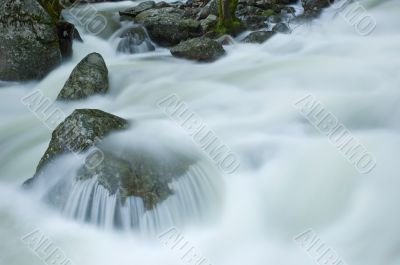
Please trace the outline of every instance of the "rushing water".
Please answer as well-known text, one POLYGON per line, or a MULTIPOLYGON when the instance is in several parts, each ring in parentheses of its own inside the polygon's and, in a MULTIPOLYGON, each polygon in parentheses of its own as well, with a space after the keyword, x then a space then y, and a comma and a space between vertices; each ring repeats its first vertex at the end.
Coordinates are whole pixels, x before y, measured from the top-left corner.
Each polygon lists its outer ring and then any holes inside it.
MULTIPOLYGON (((115 51, 115 39, 100 38, 83 33, 84 43, 74 43, 74 58, 58 68, 40 82, 2 84, 0 111, 0 265, 44 264, 19 238, 35 229, 40 229, 77 264, 180 264, 180 256, 160 243, 154 235, 143 236, 135 232, 105 230, 64 217, 20 189, 20 184, 32 175, 49 142, 51 132, 19 100, 33 89, 41 89, 46 96, 55 99, 74 66, 89 52, 100 52, 104 57, 110 71, 110 92, 104 96, 98 96, 79 102, 55 105, 68 114, 77 108, 98 108, 135 122, 136 133, 123 142, 128 146, 140 143, 140 147, 167 156, 178 154, 199 156, 213 169, 213 163, 178 125, 156 107, 156 102, 173 93, 179 95, 240 158, 241 166, 232 176, 217 172, 207 176, 224 179, 218 186, 218 196, 202 198, 220 206, 215 214, 203 217, 200 222, 170 222, 182 231, 186 239, 214 265, 235 264, 313 264, 313 258, 293 241, 293 237, 310 228, 349 265, 400 265, 400 222, 398 160, 400 145, 400 48, 400 2, 396 0, 361 1, 377 22, 377 27, 370 36, 359 36, 341 15, 333 16, 332 8, 310 27, 298 27, 292 35, 277 35, 262 45, 235 44, 226 47, 228 55, 213 64, 200 64, 172 58, 166 49, 158 48, 153 52, 138 54, 120 54, 115 51), (362 175, 346 160, 336 148, 305 119, 293 105, 295 101, 311 93, 363 143, 376 159, 378 165, 368 174, 362 175)), ((115 10, 133 3, 95 5, 102 11, 115 10)), ((65 160, 54 172, 62 174, 71 168, 65 160)), ((91 189, 90 182, 76 189, 80 189, 91 189)), ((174 213, 186 213, 177 205, 174 213)), ((181 191, 187 191, 187 187, 181 183, 181 191)), ((100 201, 103 190, 97 190, 100 201)), ((111 25, 118 30, 118 22, 111 25)), ((141 230, 152 229, 143 225, 141 230)))

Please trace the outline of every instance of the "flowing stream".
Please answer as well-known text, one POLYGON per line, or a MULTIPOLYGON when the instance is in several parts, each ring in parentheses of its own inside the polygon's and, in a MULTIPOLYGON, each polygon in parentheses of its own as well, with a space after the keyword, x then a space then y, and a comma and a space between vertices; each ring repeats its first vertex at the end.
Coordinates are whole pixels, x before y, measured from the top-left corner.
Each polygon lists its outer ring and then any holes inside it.
MULTIPOLYGON (((178 253, 161 243, 157 235, 173 225, 213 265, 314 264, 315 259, 296 243, 292 238, 310 228, 349 265, 400 265, 400 180, 397 168, 400 150, 400 0, 366 0, 360 2, 377 22, 375 30, 369 36, 360 36, 332 6, 316 22, 296 28, 291 35, 278 34, 262 45, 236 43, 225 47, 227 55, 212 64, 201 64, 173 58, 167 49, 157 47, 155 51, 133 54, 116 52, 116 31, 123 32, 126 24, 120 25, 113 14, 109 16, 110 29, 104 36, 98 37, 82 32, 83 43, 75 42, 73 58, 56 69, 40 82, 16 83, 0 83, 0 265, 45 264, 20 238, 38 228, 77 265, 90 264, 104 265, 147 264, 152 265, 195 264, 185 262, 178 253), (94 188, 90 182, 74 189, 75 195, 69 201, 63 214, 44 204, 32 194, 21 190, 21 183, 33 176, 36 167, 50 140, 51 132, 20 100, 35 88, 54 101, 74 66, 91 51, 103 55, 109 69, 110 89, 107 94, 72 103, 53 103, 68 115, 76 108, 96 108, 133 121, 135 129, 119 139, 123 145, 136 147, 166 157, 193 157, 202 162, 200 167, 194 166, 192 173, 203 178, 175 183, 181 197, 166 202, 156 215, 141 223, 139 231, 106 229, 83 222, 84 214, 79 213, 79 198, 94 188), (295 107, 293 103, 310 94, 317 99, 376 157, 376 166, 369 174, 361 174, 295 107), (231 149, 239 157, 241 166, 232 174, 224 174, 179 125, 164 114, 156 103, 172 94, 177 94, 231 149), (197 218, 185 220, 186 214, 197 218)), ((95 4, 96 8, 107 14, 131 6, 132 2, 95 4)), ((53 175, 62 175, 76 166, 66 158, 53 169, 53 175)), ((103 190, 98 190, 97 204, 101 205, 103 190)), ((110 205, 98 210, 108 212, 110 205)))

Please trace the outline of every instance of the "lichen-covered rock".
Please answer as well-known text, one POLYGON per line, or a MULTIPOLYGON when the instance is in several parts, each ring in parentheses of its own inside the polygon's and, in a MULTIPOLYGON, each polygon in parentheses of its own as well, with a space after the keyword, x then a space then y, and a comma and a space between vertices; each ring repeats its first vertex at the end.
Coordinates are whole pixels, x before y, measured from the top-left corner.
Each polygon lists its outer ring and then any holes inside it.
POLYGON ((177 44, 192 37, 201 36, 201 29, 200 22, 193 19, 187 18, 185 16, 185 11, 171 7, 165 7, 167 8, 152 9, 142 12, 135 17, 135 21, 144 25, 153 41, 162 46, 172 46, 177 44))
POLYGON ((269 39, 270 38, 276 33, 272 31, 257 31, 251 33, 247 36, 244 38, 242 42, 247 43, 262 43, 269 39))
POLYGON ((42 78, 54 68, 60 64, 61 60, 61 55, 60 51, 56 25, 52 18, 36 0, 2 0, 0 3, 0 80, 18 81, 27 80, 38 79, 42 78))
POLYGON ((220 43, 214 40, 207 38, 202 37, 198 38, 195 38, 182 42, 170 50, 172 55, 176 57, 205 62, 209 62, 214 61, 225 54, 225 51, 220 43))
POLYGON ((72 152, 80 153, 85 151, 96 143, 96 140, 101 139, 108 134, 113 131, 124 129, 128 127, 128 122, 124 119, 97 109, 77 109, 60 124, 55 129, 52 134, 51 140, 47 149, 41 159, 37 167, 35 176, 37 175, 43 167, 59 155, 72 152))
POLYGON ((73 70, 69 78, 60 92, 56 100, 76 100, 83 99, 92 95, 97 94, 103 94, 107 92, 109 87, 108 80, 108 70, 103 58, 100 54, 96 53, 91 53, 84 58, 73 70))

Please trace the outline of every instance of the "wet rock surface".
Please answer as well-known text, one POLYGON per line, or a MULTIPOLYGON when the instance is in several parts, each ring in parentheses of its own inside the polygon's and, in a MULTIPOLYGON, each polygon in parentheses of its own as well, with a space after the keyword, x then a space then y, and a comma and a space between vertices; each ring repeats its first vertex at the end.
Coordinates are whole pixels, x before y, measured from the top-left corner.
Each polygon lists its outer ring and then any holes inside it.
POLYGON ((270 31, 257 31, 249 34, 249 35, 244 38, 242 42, 247 43, 262 43, 266 41, 272 37, 275 33, 276 32, 270 31))
POLYGON ((124 129, 128 127, 128 121, 119 117, 97 109, 77 109, 60 124, 54 130, 48 147, 41 159, 36 170, 35 176, 42 170, 44 166, 60 155, 73 152, 80 153, 95 145, 97 140, 101 139, 111 132, 124 129))
POLYGON ((56 100, 68 101, 69 100, 77 100, 86 98, 92 95, 99 94, 103 94, 107 92, 109 87, 108 80, 108 70, 103 58, 100 54, 96 53, 91 53, 84 58, 74 69, 71 74, 69 78, 60 92, 56 100))
POLYGON ((177 44, 182 41, 201 35, 201 26, 199 21, 185 17, 185 11, 171 7, 167 7, 165 8, 146 10, 135 17, 134 21, 143 24, 148 32, 151 39, 158 44, 162 46, 172 46, 177 44))
POLYGON ((303 16, 307 18, 312 18, 316 17, 322 12, 323 8, 329 7, 333 2, 334 4, 334 0, 301 0, 304 10, 304 12, 303 16))
POLYGON ((157 204, 164 200, 174 193, 168 184, 172 181, 186 172, 190 163, 183 161, 174 164, 168 163, 161 163, 148 156, 139 153, 131 154, 122 154, 116 155, 114 152, 104 151, 104 158, 101 164, 95 168, 90 168, 83 166, 78 170, 77 177, 77 181, 84 181, 89 179, 96 178, 96 181, 108 191, 110 195, 116 195, 122 202, 129 197, 133 196, 142 198, 145 209, 150 210, 154 208, 157 204))
POLYGON ((225 51, 220 43, 216 41, 209 38, 199 37, 201 38, 196 38, 185 41, 176 46, 171 49, 171 54, 176 57, 188 59, 203 62, 210 62, 214 61, 224 55, 225 51))
POLYGON ((120 36, 120 40, 117 47, 118 52, 131 54, 143 52, 152 51, 156 49, 149 39, 146 31, 143 27, 139 25, 135 25, 120 36))
POLYGON ((4 0, 0 2, 0 80, 19 81, 44 78, 43 77, 61 63, 61 55, 56 25, 53 19, 36 0, 4 0))

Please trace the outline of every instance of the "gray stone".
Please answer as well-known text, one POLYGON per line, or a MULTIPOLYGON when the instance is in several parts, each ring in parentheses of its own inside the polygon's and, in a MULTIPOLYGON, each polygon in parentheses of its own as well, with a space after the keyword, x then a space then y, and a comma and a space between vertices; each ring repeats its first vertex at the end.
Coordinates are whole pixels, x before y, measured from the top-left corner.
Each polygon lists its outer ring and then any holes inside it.
POLYGON ((96 94, 105 94, 108 90, 108 71, 105 63, 101 55, 97 53, 91 53, 84 58, 74 69, 71 74, 69 78, 60 92, 56 100, 76 100, 83 99, 89 96, 96 94))
POLYGON ((217 23, 218 19, 215 15, 210 14, 208 17, 203 20, 200 21, 201 27, 203 32, 205 33, 209 31, 214 29, 217 23))
POLYGON ((208 62, 214 61, 225 54, 225 51, 220 43, 214 40, 207 38, 199 37, 201 38, 196 38, 185 41, 176 46, 171 49, 171 54, 176 57, 199 61, 208 62))
POLYGON ((290 33, 291 31, 287 24, 283 23, 279 23, 275 25, 272 29, 272 31, 280 33, 290 33))
POLYGON ((265 28, 267 25, 265 16, 256 15, 252 15, 250 16, 246 16, 243 20, 244 23, 247 29, 252 30, 256 30, 261 28, 265 28))
POLYGON ((169 7, 165 8, 148 10, 141 13, 135 18, 135 21, 144 25, 153 41, 162 46, 172 46, 190 38, 198 36, 201 34, 201 29, 200 22, 192 19, 185 18, 184 11, 176 8, 169 7))
POLYGON ((242 42, 247 43, 262 43, 269 39, 270 38, 276 33, 272 31, 257 31, 249 34, 242 42))
POLYGON ((28 185, 32 184, 35 179, 43 168, 54 159, 60 155, 73 152, 80 153, 85 151, 96 144, 97 140, 101 139, 113 131, 124 129, 128 127, 128 123, 126 120, 111 114, 95 109, 77 109, 60 124, 54 130, 48 147, 37 166, 35 176, 24 183, 28 185))
POLYGON ((121 39, 118 45, 117 50, 119 52, 131 54, 144 52, 156 50, 154 46, 151 42, 143 26, 139 25, 134 25, 132 28, 125 32, 120 36, 121 39))
POLYGON ((0 80, 19 81, 37 79, 42 78, 61 63, 61 55, 56 25, 52 18, 36 0, 2 0, 0 3, 0 80))
POLYGON ((132 8, 130 8, 124 11, 120 11, 120 15, 122 16, 135 17, 142 12, 156 7, 156 3, 153 1, 145 1, 132 8))
POLYGON ((334 0, 301 0, 304 10, 304 16, 310 18, 316 17, 321 13, 322 9, 328 7, 332 2, 333 4, 334 0))

